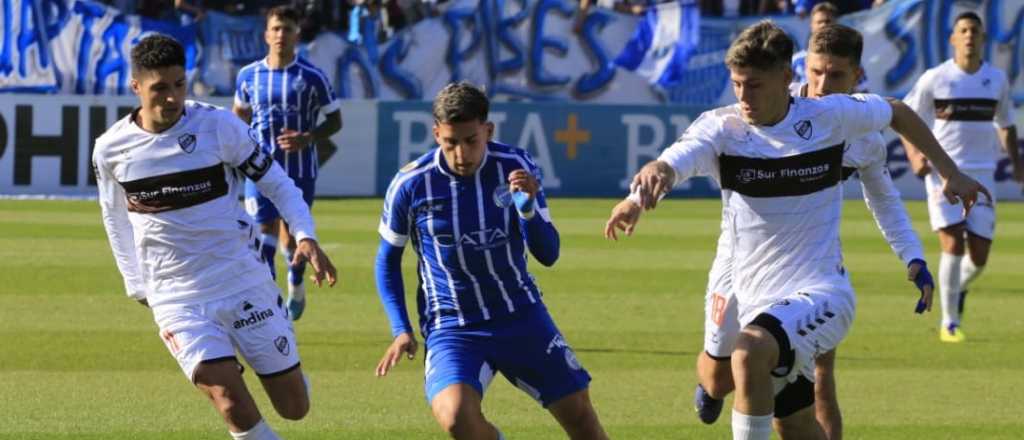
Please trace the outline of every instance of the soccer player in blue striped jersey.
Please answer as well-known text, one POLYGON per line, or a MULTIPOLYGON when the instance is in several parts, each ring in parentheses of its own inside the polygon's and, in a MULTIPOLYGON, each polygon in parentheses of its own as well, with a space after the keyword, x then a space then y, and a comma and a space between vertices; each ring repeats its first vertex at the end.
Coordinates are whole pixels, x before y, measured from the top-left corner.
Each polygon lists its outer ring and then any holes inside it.
MULTIPOLYGON (((342 121, 338 103, 327 78, 319 69, 295 53, 298 36, 298 11, 289 7, 272 7, 266 14, 265 40, 269 48, 267 57, 246 66, 238 72, 233 110, 238 116, 247 121, 261 144, 285 170, 303 193, 304 200, 311 208, 315 194, 315 181, 318 174, 318 161, 317 144, 330 142, 329 137, 341 129, 342 121), (323 123, 316 124, 320 114, 326 115, 323 123)), ((293 320, 299 320, 305 308, 305 291, 303 282, 304 262, 294 260, 295 242, 272 202, 259 192, 254 183, 247 182, 245 194, 247 210, 261 226, 262 255, 276 279, 274 260, 279 238, 288 266, 288 309, 293 320)))
POLYGON ((549 410, 572 439, 606 439, 588 393, 590 378, 555 325, 541 299, 541 292, 527 268, 527 250, 544 266, 552 266, 559 256, 559 237, 550 217, 540 182, 541 172, 525 150, 491 141, 495 126, 487 120, 489 102, 484 92, 469 83, 459 83, 446 86, 433 101, 434 137, 440 146, 401 168, 388 188, 379 230, 381 240, 376 265, 378 290, 390 322, 394 339, 376 368, 377 376, 385 376, 404 354, 412 360, 418 345, 406 310, 400 260, 406 243, 410 241, 419 259, 417 299, 420 330, 425 340, 425 393, 436 420, 448 434, 457 439, 500 439, 504 436, 481 413, 482 396, 497 371, 549 410))

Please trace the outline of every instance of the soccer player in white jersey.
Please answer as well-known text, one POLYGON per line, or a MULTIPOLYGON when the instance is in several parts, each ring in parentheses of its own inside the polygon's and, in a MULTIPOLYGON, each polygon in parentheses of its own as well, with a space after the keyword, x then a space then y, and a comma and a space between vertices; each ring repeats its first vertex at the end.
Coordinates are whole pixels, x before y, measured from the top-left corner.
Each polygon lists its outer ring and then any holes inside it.
MULTIPOLYGON (((697 370, 700 381, 695 394, 695 404, 699 418, 706 423, 713 423, 719 416, 725 395, 733 391, 730 357, 740 330, 736 310, 736 302, 731 290, 731 257, 729 249, 733 241, 730 229, 724 229, 719 240, 719 249, 710 272, 705 308, 705 349, 698 357, 697 370)), ((885 165, 884 154, 878 154, 875 160, 860 168, 843 168, 844 178, 855 171, 859 174, 866 204, 894 252, 907 267, 907 276, 926 296, 933 287, 933 282, 924 260, 922 247, 885 165)), ((855 30, 841 25, 829 25, 811 35, 805 72, 808 82, 791 90, 794 96, 821 97, 836 93, 852 93, 862 74, 860 63, 863 46, 862 36, 855 30)), ((835 349, 815 358, 815 416, 830 440, 842 439, 842 420, 837 398, 834 374, 835 349)), ((871 144, 863 148, 885 152, 886 146, 880 133, 873 133, 850 142, 871 144)))
MULTIPOLYGON (((836 347, 849 329, 854 313, 854 295, 842 261, 838 232, 842 205, 841 180, 843 166, 860 168, 885 159, 885 152, 862 143, 845 143, 888 126, 922 146, 946 181, 946 196, 970 206, 984 188, 956 168, 918 117, 901 102, 872 95, 832 95, 817 100, 788 96, 793 44, 783 30, 767 20, 746 29, 731 46, 725 58, 739 103, 703 113, 658 159, 644 166, 635 178, 631 197, 641 209, 621 204, 614 209, 604 231, 611 238, 616 229, 632 230, 642 210, 655 209, 658 200, 675 184, 697 175, 712 176, 723 189, 723 228, 732 229, 731 280, 741 330, 731 361, 736 393, 732 420, 734 439, 769 439, 774 419, 782 437, 798 439, 825 439, 825 435, 816 420, 813 404, 814 358, 836 347)), ((931 299, 926 290, 920 301, 928 309, 931 299)))
POLYGON ((277 412, 286 419, 301 420, 309 410, 308 391, 300 365, 294 331, 276 287, 260 258, 257 238, 250 218, 238 202, 245 177, 253 180, 279 207, 300 240, 295 258, 310 261, 316 273, 314 281, 335 284, 336 270, 317 244, 312 219, 298 189, 257 143, 247 126, 228 111, 186 99, 185 52, 180 44, 169 37, 159 35, 143 38, 132 50, 132 90, 139 98, 140 107, 110 127, 96 142, 93 158, 104 225, 129 297, 151 308, 162 340, 191 382, 208 398, 225 421, 234 439, 271 440, 280 438, 266 425, 242 378, 236 351, 258 375, 277 412))
MULTIPOLYGON (((270 153, 302 192, 306 204, 311 207, 314 201, 316 179, 319 173, 318 146, 330 142, 328 138, 342 128, 342 116, 329 81, 317 67, 295 53, 299 30, 299 13, 289 6, 276 6, 267 11, 264 37, 269 49, 267 56, 242 68, 238 73, 233 110, 239 117, 250 124, 263 149, 270 153), (324 120, 318 125, 318 118, 322 113, 324 120)), ((258 186, 248 181, 245 191, 247 209, 261 228, 261 252, 271 271, 276 277, 275 256, 279 240, 288 268, 287 284, 288 290, 287 306, 294 321, 300 319, 305 309, 306 301, 304 279, 305 262, 292 263, 297 242, 272 201, 259 192, 258 186)))
MULTIPOLYGON (((990 189, 994 188, 994 174, 999 143, 1011 159, 1014 180, 1024 183, 1024 166, 1019 158, 1009 82, 1004 72, 982 60, 986 37, 980 17, 971 11, 956 16, 950 42, 954 49, 954 57, 924 73, 904 101, 921 116, 959 167, 990 189)), ((938 278, 943 315, 939 332, 941 342, 962 342, 965 336, 960 327, 964 302, 969 284, 978 277, 987 263, 995 226, 995 199, 981 200, 966 216, 963 210, 946 202, 939 192, 941 184, 931 165, 919 152, 916 144, 904 139, 907 155, 916 174, 925 178, 931 226, 938 234, 941 251, 938 278)))

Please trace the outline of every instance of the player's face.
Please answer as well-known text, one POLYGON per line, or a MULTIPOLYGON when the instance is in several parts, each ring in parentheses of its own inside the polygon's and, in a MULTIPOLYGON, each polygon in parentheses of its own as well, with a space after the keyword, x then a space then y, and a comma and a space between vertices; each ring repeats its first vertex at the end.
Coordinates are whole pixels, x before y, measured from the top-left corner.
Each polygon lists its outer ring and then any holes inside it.
POLYGON ((963 56, 970 58, 975 56, 980 57, 985 38, 985 33, 980 24, 972 19, 961 19, 955 23, 952 33, 950 37, 950 42, 957 54, 963 56))
POLYGON ((835 17, 828 13, 819 11, 812 16, 810 24, 810 30, 812 34, 825 27, 831 24, 835 23, 835 17))
POLYGON ((271 51, 278 54, 284 54, 289 55, 293 53, 298 41, 298 27, 296 23, 290 20, 275 16, 271 16, 267 21, 265 33, 265 40, 271 51))
POLYGON ((762 69, 749 67, 741 68, 730 68, 730 75, 735 95, 740 105, 742 116, 747 122, 757 125, 769 125, 779 121, 784 117, 788 108, 788 85, 792 79, 792 69, 787 64, 776 68, 762 69))
POLYGON ((849 58, 824 54, 809 52, 806 59, 806 73, 808 85, 808 96, 813 97, 820 97, 835 93, 852 93, 863 72, 860 66, 855 66, 849 58))
POLYGON ((463 176, 469 176, 474 174, 484 158, 487 143, 493 136, 494 123, 475 120, 465 122, 445 123, 435 123, 433 131, 435 138, 450 169, 457 174, 463 176))
POLYGON ((183 113, 186 94, 186 77, 184 68, 179 65, 155 69, 133 72, 131 87, 134 93, 139 97, 141 113, 145 113, 144 117, 152 121, 159 127, 168 127, 176 123, 183 113))

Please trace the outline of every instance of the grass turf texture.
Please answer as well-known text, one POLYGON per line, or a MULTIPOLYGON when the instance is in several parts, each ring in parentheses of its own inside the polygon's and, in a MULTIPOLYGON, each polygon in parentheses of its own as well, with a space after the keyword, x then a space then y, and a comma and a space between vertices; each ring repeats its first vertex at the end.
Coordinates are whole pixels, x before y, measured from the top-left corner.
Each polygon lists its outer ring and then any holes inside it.
MULTIPOLYGON (((0 439, 227 439, 223 423, 206 400, 190 386, 159 339, 149 311, 126 298, 94 202, 42 201, 0 201, 0 414, 0 439)), ((719 201, 668 201, 644 218, 635 236, 616 243, 605 241, 600 233, 614 200, 553 200, 551 208, 562 237, 561 259, 551 270, 532 264, 555 320, 594 378, 591 394, 605 427, 614 439, 729 438, 729 406, 716 426, 700 425, 691 408, 695 356, 702 348, 703 291, 718 232, 719 201)), ((842 235, 847 261, 859 299, 857 320, 838 354, 838 381, 847 439, 1017 439, 1024 428, 1022 416, 1024 307, 1024 274, 1018 268, 1024 252, 1024 204, 1000 204, 997 238, 987 270, 971 289, 964 327, 969 339, 964 345, 942 344, 937 338, 938 297, 932 313, 923 317, 911 314, 917 295, 860 201, 849 201, 845 209, 842 235)), ((314 209, 322 242, 342 272, 340 285, 330 290, 310 289, 309 308, 297 327, 303 364, 313 384, 311 414, 302 422, 287 422, 277 417, 251 372, 245 378, 270 424, 287 439, 443 439, 422 396, 422 351, 412 363, 405 360, 385 379, 374 378, 373 368, 389 342, 388 327, 374 288, 372 271, 380 200, 321 200, 314 209)), ((524 394, 497 377, 484 401, 484 413, 512 439, 564 439, 554 419, 524 394)), ((928 231, 923 203, 910 201, 909 208, 932 265, 937 272, 937 239, 928 231)), ((406 291, 414 290, 412 251, 405 251, 406 291)))

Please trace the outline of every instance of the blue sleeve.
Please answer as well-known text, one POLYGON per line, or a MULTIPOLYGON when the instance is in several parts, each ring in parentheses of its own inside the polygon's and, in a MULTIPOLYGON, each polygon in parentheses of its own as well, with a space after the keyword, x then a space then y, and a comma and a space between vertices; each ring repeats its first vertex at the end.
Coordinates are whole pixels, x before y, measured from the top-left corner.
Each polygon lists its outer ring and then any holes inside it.
POLYGON ((550 267, 558 260, 560 249, 560 240, 559 235, 551 220, 543 190, 537 193, 536 213, 530 220, 519 219, 521 229, 524 234, 530 252, 542 265, 550 267))
POLYGON ((375 265, 375 275, 378 293, 389 321, 393 338, 403 333, 413 333, 412 328, 405 305, 405 298, 401 267, 401 260, 404 247, 397 247, 392 245, 385 240, 381 238, 375 265))
POLYGON ((249 71, 244 69, 237 74, 236 81, 234 102, 243 108, 250 108, 250 92, 249 87, 246 81, 246 75, 249 71))

